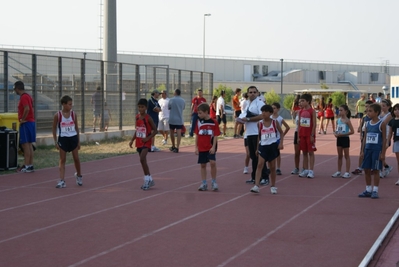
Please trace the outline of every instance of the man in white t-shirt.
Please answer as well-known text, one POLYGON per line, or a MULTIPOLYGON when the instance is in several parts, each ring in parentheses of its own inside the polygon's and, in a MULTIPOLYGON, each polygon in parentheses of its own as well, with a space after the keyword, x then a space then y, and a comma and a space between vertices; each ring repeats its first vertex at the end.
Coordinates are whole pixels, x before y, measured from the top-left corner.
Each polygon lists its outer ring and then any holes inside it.
POLYGON ((163 137, 162 144, 166 146, 168 138, 169 130, 169 114, 170 112, 168 108, 169 100, 167 96, 167 92, 168 91, 164 90, 161 93, 161 98, 158 102, 159 106, 161 107, 161 111, 158 113, 159 121, 157 126, 158 130, 162 135, 163 137))
POLYGON ((224 101, 225 94, 225 90, 221 91, 221 94, 217 101, 216 107, 216 111, 217 119, 219 126, 223 121, 223 130, 220 132, 223 132, 223 136, 226 136, 226 126, 227 120, 226 122, 225 105, 225 99, 224 101))

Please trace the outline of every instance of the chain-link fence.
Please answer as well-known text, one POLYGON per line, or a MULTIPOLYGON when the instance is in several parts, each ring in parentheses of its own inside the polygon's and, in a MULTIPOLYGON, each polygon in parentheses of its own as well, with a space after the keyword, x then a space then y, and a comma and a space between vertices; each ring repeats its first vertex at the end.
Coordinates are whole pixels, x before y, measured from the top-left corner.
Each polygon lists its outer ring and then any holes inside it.
MULTIPOLYGON (((33 96, 36 122, 38 131, 51 131, 53 116, 61 107, 59 100, 63 95, 69 95, 73 100, 73 109, 78 116, 81 132, 93 131, 93 107, 92 98, 99 86, 101 98, 101 113, 104 118, 104 113, 109 111, 111 119, 108 126, 121 130, 125 127, 134 126, 138 99, 143 98, 149 99, 154 89, 167 90, 169 97, 173 97, 174 90, 178 88, 182 91, 182 96, 186 102, 186 108, 184 112, 184 120, 188 123, 190 119, 190 112, 191 100, 196 94, 197 89, 202 88, 205 98, 210 102, 213 91, 213 74, 186 70, 173 69, 166 65, 140 65, 73 58, 42 55, 5 51, 0 50, 0 73, 0 113, 16 113, 19 97, 12 91, 13 85, 16 81, 24 82, 26 91, 33 96)), ((100 121, 100 129, 104 128, 104 122, 100 121)))

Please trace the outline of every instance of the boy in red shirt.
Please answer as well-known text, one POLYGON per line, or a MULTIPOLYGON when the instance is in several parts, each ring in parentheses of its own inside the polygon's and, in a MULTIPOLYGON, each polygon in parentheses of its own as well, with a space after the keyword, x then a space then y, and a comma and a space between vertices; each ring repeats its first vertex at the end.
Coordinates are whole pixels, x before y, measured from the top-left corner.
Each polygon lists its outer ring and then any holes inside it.
POLYGON ((140 162, 142 166, 143 171, 145 175, 144 178, 144 183, 141 187, 141 189, 146 190, 155 185, 150 173, 146 158, 148 152, 151 148, 151 141, 157 133, 157 128, 154 122, 151 117, 146 113, 148 100, 144 99, 140 99, 138 102, 138 109, 139 113, 136 117, 136 130, 130 142, 129 141, 129 146, 132 148, 133 143, 136 139, 136 147, 140 157, 140 162))
POLYGON ((209 161, 211 168, 212 188, 213 192, 218 190, 218 186, 216 182, 216 175, 217 171, 216 164, 216 159, 215 155, 217 150, 217 138, 220 134, 219 125, 215 119, 211 119, 209 114, 210 108, 207 103, 203 103, 198 106, 198 116, 199 118, 196 124, 195 131, 195 142, 196 146, 195 150, 195 154, 198 155, 198 163, 201 164, 201 174, 202 182, 198 190, 201 191, 206 191, 207 189, 206 172, 206 166, 209 161))
POLYGON ((314 178, 314 174, 313 171, 315 159, 314 156, 314 151, 316 151, 315 142, 316 118, 316 114, 315 110, 311 107, 312 97, 310 94, 303 94, 300 98, 300 106, 303 108, 299 111, 298 124, 298 141, 300 148, 303 153, 303 171, 298 175, 301 177, 314 178))

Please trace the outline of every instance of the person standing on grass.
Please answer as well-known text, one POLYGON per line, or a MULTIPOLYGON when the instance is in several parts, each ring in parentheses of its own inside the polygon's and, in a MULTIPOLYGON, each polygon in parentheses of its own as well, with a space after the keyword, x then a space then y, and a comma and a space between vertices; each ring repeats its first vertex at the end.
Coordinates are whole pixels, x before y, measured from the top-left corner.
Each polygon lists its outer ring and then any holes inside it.
POLYGON ((216 110, 217 119, 219 126, 222 122, 223 124, 223 136, 226 137, 226 126, 227 120, 226 122, 225 104, 225 99, 224 101, 225 96, 225 92, 226 91, 222 90, 220 96, 217 101, 216 110))
POLYGON ((258 155, 258 163, 256 173, 256 178, 254 187, 250 191, 254 193, 259 193, 261 173, 266 161, 269 163, 270 173, 271 185, 270 189, 272 194, 277 194, 277 188, 275 187, 276 177, 276 160, 280 154, 280 149, 283 149, 284 134, 281 128, 279 123, 274 119, 270 116, 273 114, 273 107, 269 105, 265 105, 261 108, 263 120, 258 123, 259 130, 257 151, 258 155))
POLYGON ((184 125, 183 115, 183 111, 185 108, 185 102, 183 98, 181 96, 181 91, 180 89, 176 89, 174 93, 174 97, 170 99, 168 106, 169 111, 170 109, 169 123, 169 127, 171 131, 171 136, 170 134, 172 145, 172 146, 169 150, 177 154, 179 152, 179 148, 181 140, 182 133, 182 129, 184 125), (177 141, 175 144, 175 139, 174 132, 176 130, 177 137, 177 141))
POLYGON ((162 144, 166 146, 169 134, 169 108, 168 110, 169 99, 167 96, 167 92, 168 91, 164 90, 161 93, 161 99, 157 102, 160 106, 161 110, 158 115, 159 115, 158 131, 162 134, 163 137, 162 144))
POLYGON ((386 128, 383 124, 382 120, 378 119, 381 112, 381 106, 377 103, 372 103, 367 110, 367 115, 371 120, 365 124, 365 141, 363 144, 363 160, 362 167, 365 173, 366 190, 359 194, 358 196, 362 198, 370 198, 375 199, 379 198, 378 189, 380 178, 379 171, 383 168, 382 163, 385 159, 386 135, 386 128), (373 183, 372 182, 372 175, 374 176, 373 183))
POLYGON ((345 178, 350 178, 350 154, 349 156, 350 140, 349 135, 353 135, 354 131, 352 124, 350 120, 351 116, 351 113, 347 105, 341 105, 339 108, 339 113, 338 118, 336 124, 336 131, 334 134, 337 140, 336 141, 337 151, 338 155, 337 170, 332 176, 334 178, 340 177, 345 178), (346 164, 346 171, 341 177, 341 170, 342 166, 343 156, 345 156, 346 164))
POLYGON ((136 129, 130 142, 129 141, 129 145, 132 149, 133 145, 133 142, 136 141, 135 145, 140 158, 140 162, 144 173, 144 183, 141 187, 142 190, 147 190, 151 187, 155 185, 155 183, 150 173, 149 167, 147 161, 147 155, 151 147, 151 139, 154 138, 157 132, 157 129, 155 124, 151 117, 147 114, 147 110, 148 102, 146 99, 140 99, 138 102, 138 108, 139 114, 136 115, 136 129))
MULTIPOLYGON (((160 111, 161 113, 161 109, 158 102, 158 98, 160 94, 158 90, 156 89, 155 88, 151 94, 151 96, 148 101, 147 112, 149 114, 156 126, 158 126, 159 119, 158 115, 160 111)), ((158 152, 161 150, 155 146, 155 138, 152 138, 151 143, 151 148, 149 152, 158 152)))
POLYGON ((238 118, 241 113, 240 100, 241 93, 241 89, 236 87, 235 94, 232 99, 232 106, 234 110, 233 119, 234 117, 234 138, 241 138, 240 132, 241 133, 242 124, 236 121, 235 122, 235 118, 238 118))
POLYGON ((78 152, 80 148, 80 142, 79 129, 77 117, 76 113, 72 109, 72 98, 65 94, 60 101, 63 109, 59 111, 54 115, 52 129, 53 138, 60 157, 59 162, 60 181, 57 183, 56 188, 66 188, 65 175, 65 170, 66 156, 67 152, 72 152, 72 155, 76 171, 74 175, 76 179, 76 184, 81 187, 83 184, 81 172, 81 166, 78 152), (57 131, 58 133, 58 140, 57 137, 57 131))
MULTIPOLYGON (((389 135, 388 140, 392 140, 392 137, 394 142, 393 147, 393 153, 395 153, 397 162, 397 167, 399 172, 399 104, 395 104, 393 107, 392 113, 392 117, 393 117, 389 122, 388 124, 390 128, 389 129, 389 135)), ((399 185, 399 178, 398 180, 395 184, 395 185, 399 185)))
POLYGON ((104 105, 104 130, 107 131, 109 127, 109 123, 111 119, 112 121, 111 112, 107 105, 107 102, 105 102, 104 105))
POLYGON ((18 104, 18 119, 20 124, 19 129, 19 134, 20 138, 19 143, 21 144, 24 155, 24 165, 17 171, 22 172, 34 172, 33 161, 33 143, 36 142, 36 127, 34 114, 33 103, 33 99, 29 94, 25 92, 24 83, 20 81, 14 82, 14 92, 21 97, 18 104))
POLYGON ((218 191, 218 185, 216 182, 217 167, 216 166, 217 139, 220 134, 219 126, 216 120, 211 118, 209 114, 210 108, 207 103, 203 103, 198 106, 198 119, 197 123, 195 127, 195 154, 198 155, 198 164, 201 164, 201 176, 202 182, 198 190, 201 191, 207 191, 207 184, 206 177, 207 175, 206 166, 209 161, 210 164, 212 181, 211 186, 212 191, 218 191))
MULTIPOLYGON (((280 127, 282 127, 284 124, 285 131, 284 129, 283 136, 284 136, 287 134, 290 129, 290 127, 287 123, 283 118, 283 117, 279 115, 279 112, 281 107, 279 103, 276 102, 272 104, 273 112, 271 118, 277 121, 280 127)), ((279 154, 276 161, 277 163, 276 175, 282 175, 280 167, 281 165, 281 158, 279 154)), ((278 135, 278 138, 280 138, 280 135, 278 135)))
MULTIPOLYGON (((258 122, 263 119, 262 113, 261 109, 264 104, 263 102, 258 100, 257 95, 258 90, 255 86, 251 86, 247 88, 248 100, 247 107, 244 111, 236 120, 241 123, 245 123, 245 133, 249 152, 252 163, 252 167, 251 178, 245 182, 251 184, 255 183, 255 179, 258 165, 258 157, 257 153, 258 143, 258 122)), ((268 170, 265 163, 263 168, 262 168, 260 185, 266 185, 269 183, 269 179, 268 170)))
POLYGON ((315 143, 316 119, 316 114, 315 110, 311 107, 312 97, 310 94, 303 94, 300 98, 300 106, 303 108, 299 111, 298 124, 298 142, 301 150, 303 154, 303 162, 304 170, 298 175, 301 177, 314 178, 314 172, 313 172, 315 160, 314 151, 316 150, 315 143))
POLYGON ((102 114, 102 99, 101 88, 99 85, 96 89, 96 92, 92 95, 91 99, 91 103, 93 106, 93 132, 96 132, 96 127, 97 121, 100 125, 100 129, 102 127, 100 119, 102 114))
MULTIPOLYGON (((353 172, 352 170, 352 174, 359 175, 363 173, 363 169, 361 167, 363 160, 363 149, 364 137, 364 133, 365 129, 364 126, 366 122, 370 121, 370 118, 368 117, 366 112, 365 112, 363 117, 361 120, 361 122, 358 127, 358 133, 360 133, 360 138, 361 144, 359 154, 358 162, 358 166, 353 172)), ((365 110, 367 110, 369 106, 369 105, 373 104, 373 102, 369 100, 367 100, 365 106, 365 110)))
POLYGON ((197 92, 197 96, 192 99, 191 104, 191 125, 189 135, 189 137, 193 137, 195 125, 196 125, 198 118, 198 111, 197 109, 200 104, 206 102, 206 100, 203 96, 203 92, 202 89, 198 89, 197 92))

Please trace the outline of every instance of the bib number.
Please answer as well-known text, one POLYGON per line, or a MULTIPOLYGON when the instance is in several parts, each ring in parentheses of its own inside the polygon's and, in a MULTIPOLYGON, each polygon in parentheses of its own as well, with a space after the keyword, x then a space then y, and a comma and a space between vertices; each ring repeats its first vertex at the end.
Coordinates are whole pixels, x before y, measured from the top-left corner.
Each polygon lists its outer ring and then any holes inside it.
POLYGON ((68 122, 62 122, 60 123, 61 133, 63 133, 74 132, 75 130, 75 123, 72 121, 68 122))
POLYGON ((139 138, 145 138, 147 136, 146 129, 145 127, 138 127, 136 130, 136 137, 139 138))
POLYGON ((367 133, 366 139, 366 143, 369 144, 378 144, 378 133, 367 133))
POLYGON ((300 121, 300 126, 303 127, 310 127, 310 118, 301 118, 300 121))

